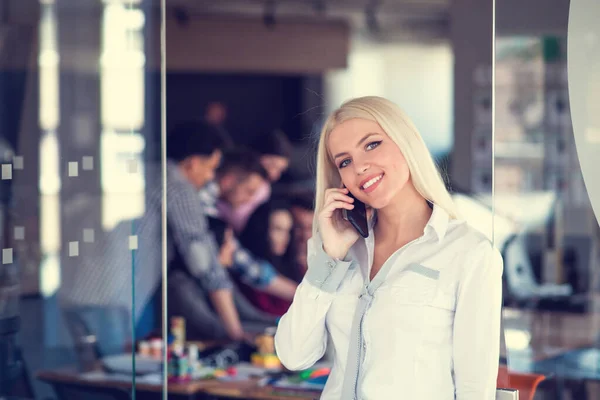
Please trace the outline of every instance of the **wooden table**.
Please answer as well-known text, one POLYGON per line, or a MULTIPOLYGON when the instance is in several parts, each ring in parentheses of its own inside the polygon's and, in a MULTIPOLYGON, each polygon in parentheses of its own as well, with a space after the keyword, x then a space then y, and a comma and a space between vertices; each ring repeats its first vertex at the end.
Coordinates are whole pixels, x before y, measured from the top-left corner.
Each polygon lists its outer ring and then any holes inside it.
MULTIPOLYGON (((59 396, 67 398, 75 398, 75 393, 106 393, 117 399, 127 399, 133 388, 132 381, 121 378, 117 375, 98 370, 89 372, 95 373, 92 379, 88 373, 82 372, 75 368, 66 368, 61 370, 41 371, 36 376, 41 380, 52 385, 59 396)), ((187 383, 168 383, 167 388, 169 399, 201 399, 205 389, 219 382, 213 379, 192 381, 187 383)), ((162 382, 153 384, 138 381, 135 386, 136 398, 141 399, 162 399, 163 387, 162 382)))
MULTIPOLYGON (((258 386, 259 378, 240 382, 220 381, 215 379, 197 380, 186 383, 167 383, 168 399, 184 399, 189 400, 203 399, 207 400, 234 399, 287 400, 293 399, 304 400, 318 399, 321 392, 311 391, 297 391, 266 386, 258 386)), ((116 400, 128 400, 133 387, 131 379, 124 375, 118 375, 104 372, 100 369, 85 373, 75 368, 66 368, 52 371, 39 371, 37 378, 53 386, 60 398, 70 399, 82 398, 93 393, 103 393, 116 400)), ((136 399, 149 400, 162 399, 163 389, 162 383, 150 384, 139 379, 136 383, 136 399)))
POLYGON ((207 399, 214 400, 232 399, 281 400, 288 400, 292 399, 305 400, 318 400, 321 394, 319 391, 307 391, 291 390, 269 386, 258 386, 259 379, 242 382, 219 382, 204 389, 204 393, 208 395, 207 399))

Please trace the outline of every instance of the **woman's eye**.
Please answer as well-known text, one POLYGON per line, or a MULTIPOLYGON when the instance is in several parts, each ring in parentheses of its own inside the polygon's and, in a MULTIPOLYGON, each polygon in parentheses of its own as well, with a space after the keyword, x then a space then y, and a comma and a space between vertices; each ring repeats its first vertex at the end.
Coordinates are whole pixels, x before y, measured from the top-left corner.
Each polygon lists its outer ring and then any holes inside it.
POLYGON ((339 168, 343 168, 348 165, 348 164, 350 161, 349 159, 345 159, 343 160, 342 160, 338 166, 339 168))
POLYGON ((381 141, 374 141, 376 142, 372 142, 368 144, 367 144, 366 148, 367 150, 371 150, 375 148, 381 144, 381 141))

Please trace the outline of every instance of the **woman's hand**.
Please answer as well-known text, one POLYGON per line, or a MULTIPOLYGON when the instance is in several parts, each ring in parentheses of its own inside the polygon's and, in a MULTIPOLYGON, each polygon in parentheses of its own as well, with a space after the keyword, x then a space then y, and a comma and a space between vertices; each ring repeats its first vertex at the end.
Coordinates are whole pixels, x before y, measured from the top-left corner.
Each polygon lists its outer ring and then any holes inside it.
POLYGON ((349 250, 359 237, 358 233, 349 222, 343 219, 341 214, 342 209, 351 210, 354 208, 354 199, 348 195, 348 189, 344 188, 340 189, 333 188, 326 190, 325 195, 324 207, 318 217, 319 225, 319 230, 325 251, 331 258, 343 259, 349 250))

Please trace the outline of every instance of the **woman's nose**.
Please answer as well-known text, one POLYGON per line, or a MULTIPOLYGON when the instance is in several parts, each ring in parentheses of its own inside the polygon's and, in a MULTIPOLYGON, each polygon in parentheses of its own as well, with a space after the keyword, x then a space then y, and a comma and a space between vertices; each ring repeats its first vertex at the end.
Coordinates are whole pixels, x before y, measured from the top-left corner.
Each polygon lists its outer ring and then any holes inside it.
POLYGON ((355 162, 355 169, 357 174, 359 175, 363 174, 369 170, 370 164, 366 162, 355 162))

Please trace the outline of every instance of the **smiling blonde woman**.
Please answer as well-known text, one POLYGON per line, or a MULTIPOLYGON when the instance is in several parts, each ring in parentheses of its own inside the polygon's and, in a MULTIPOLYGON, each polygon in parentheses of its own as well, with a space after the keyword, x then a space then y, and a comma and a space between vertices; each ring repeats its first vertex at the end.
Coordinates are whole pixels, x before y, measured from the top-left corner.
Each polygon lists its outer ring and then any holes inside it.
POLYGON ((313 237, 308 242, 309 268, 289 310, 280 320, 276 336, 276 351, 283 364, 291 370, 307 369, 323 356, 329 339, 334 349, 333 367, 321 399, 494 400, 499 359, 503 261, 501 256, 485 236, 461 220, 430 153, 415 126, 397 105, 380 97, 363 97, 348 101, 328 117, 321 134, 318 153, 316 206, 313 237), (349 194, 365 204, 369 211, 369 236, 363 239, 341 215, 341 209, 352 210, 355 202, 349 194))

